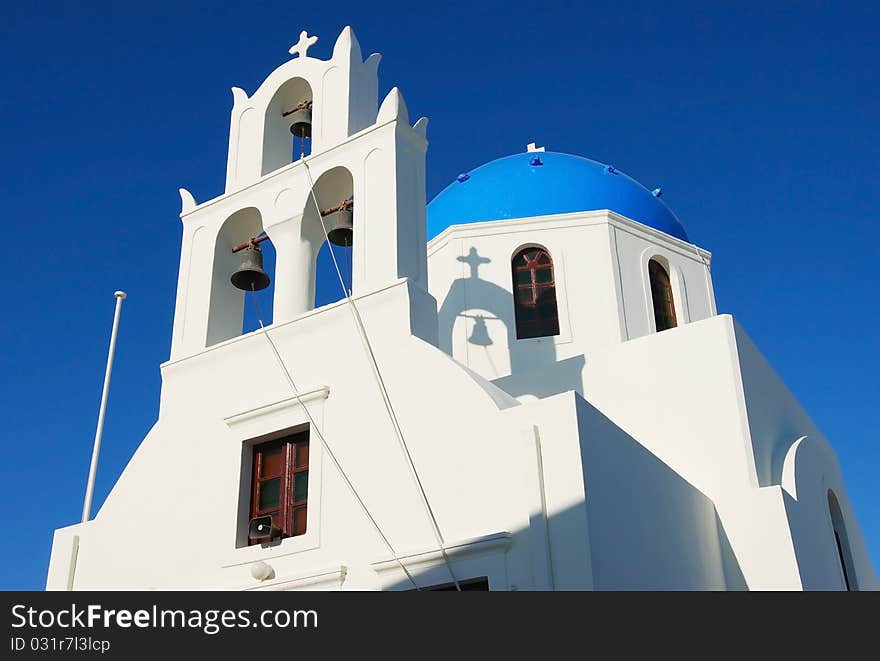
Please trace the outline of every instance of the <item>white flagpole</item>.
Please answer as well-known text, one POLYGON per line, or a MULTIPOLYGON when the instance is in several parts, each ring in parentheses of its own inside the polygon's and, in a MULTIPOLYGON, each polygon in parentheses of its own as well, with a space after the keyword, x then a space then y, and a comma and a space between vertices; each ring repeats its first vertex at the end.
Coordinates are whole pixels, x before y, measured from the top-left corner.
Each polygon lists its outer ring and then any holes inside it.
POLYGON ((113 294, 116 298, 116 303, 104 381, 97 425, 82 515, 82 523, 89 521, 101 441, 108 397, 113 362, 122 302, 127 296, 124 291, 117 291, 113 294))

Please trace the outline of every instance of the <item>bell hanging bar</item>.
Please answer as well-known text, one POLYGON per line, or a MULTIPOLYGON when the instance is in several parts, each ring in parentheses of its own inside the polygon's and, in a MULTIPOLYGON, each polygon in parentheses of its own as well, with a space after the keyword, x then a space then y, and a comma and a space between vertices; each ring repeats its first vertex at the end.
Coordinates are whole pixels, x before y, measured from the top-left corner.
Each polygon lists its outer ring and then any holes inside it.
POLYGON ((269 236, 266 234, 259 235, 261 236, 251 238, 247 241, 232 248, 232 252, 235 253, 245 249, 252 245, 256 245, 265 241, 269 239, 269 236))

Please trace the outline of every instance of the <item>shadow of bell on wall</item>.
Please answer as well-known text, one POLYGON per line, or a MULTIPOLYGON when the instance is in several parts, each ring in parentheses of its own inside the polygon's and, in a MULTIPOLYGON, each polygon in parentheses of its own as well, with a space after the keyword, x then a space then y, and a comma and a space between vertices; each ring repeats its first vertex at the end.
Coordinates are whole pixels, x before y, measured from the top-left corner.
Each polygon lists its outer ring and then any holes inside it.
POLYGON ((489 346, 493 344, 493 342, 489 335, 485 317, 481 315, 477 315, 473 317, 474 321, 474 326, 468 341, 474 345, 485 346, 489 346))

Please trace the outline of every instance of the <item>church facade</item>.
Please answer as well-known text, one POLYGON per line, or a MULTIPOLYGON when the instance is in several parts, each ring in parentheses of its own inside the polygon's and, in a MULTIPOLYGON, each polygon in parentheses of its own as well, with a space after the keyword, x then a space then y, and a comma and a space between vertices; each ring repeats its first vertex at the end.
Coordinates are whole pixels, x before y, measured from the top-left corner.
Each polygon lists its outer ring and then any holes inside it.
POLYGON ((93 520, 55 531, 46 589, 412 590, 416 589, 563 590, 835 590, 878 589, 877 580, 832 447, 733 317, 716 311, 708 251, 693 244, 657 189, 651 192, 612 166, 534 146, 461 174, 427 206, 425 196, 426 118, 412 122, 397 87, 379 103, 376 53, 365 59, 350 28, 344 29, 327 61, 307 55, 315 39, 303 32, 291 55, 252 95, 234 87, 225 193, 201 204, 181 188, 183 233, 170 358, 163 365, 159 416, 93 520), (270 243, 275 255, 270 323, 244 333, 245 312, 271 280, 260 262, 270 243), (342 246, 341 261, 329 254, 344 295, 336 302, 315 305, 323 245, 342 246))

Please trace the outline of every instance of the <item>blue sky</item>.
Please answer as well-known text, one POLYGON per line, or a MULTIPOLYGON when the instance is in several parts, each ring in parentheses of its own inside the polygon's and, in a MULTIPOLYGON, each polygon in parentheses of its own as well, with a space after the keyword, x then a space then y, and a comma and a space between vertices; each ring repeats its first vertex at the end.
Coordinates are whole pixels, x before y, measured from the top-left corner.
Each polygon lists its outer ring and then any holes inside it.
POLYGON ((233 84, 251 92, 280 63, 304 27, 321 38, 310 54, 325 59, 343 25, 353 25, 365 54, 381 51, 380 97, 396 84, 403 90, 412 117, 430 116, 427 191, 431 198, 459 172, 522 149, 530 141, 613 164, 651 188, 659 186, 694 241, 714 252, 713 274, 719 311, 735 315, 838 451, 846 484, 875 563, 880 567, 880 461, 877 351, 880 164, 877 4, 857 3, 590 2, 387 4, 325 0, 319 3, 58 3, 53 7, 14 2, 5 8, 0 31, 0 145, 8 305, 0 329, 5 461, 0 464, 1 506, 6 528, 0 547, 0 588, 39 589, 44 583, 53 529, 79 521, 104 368, 115 288, 130 293, 125 303, 96 492, 98 506, 157 416, 160 363, 168 358, 181 235, 177 188, 184 186, 202 201, 222 193, 233 84))

